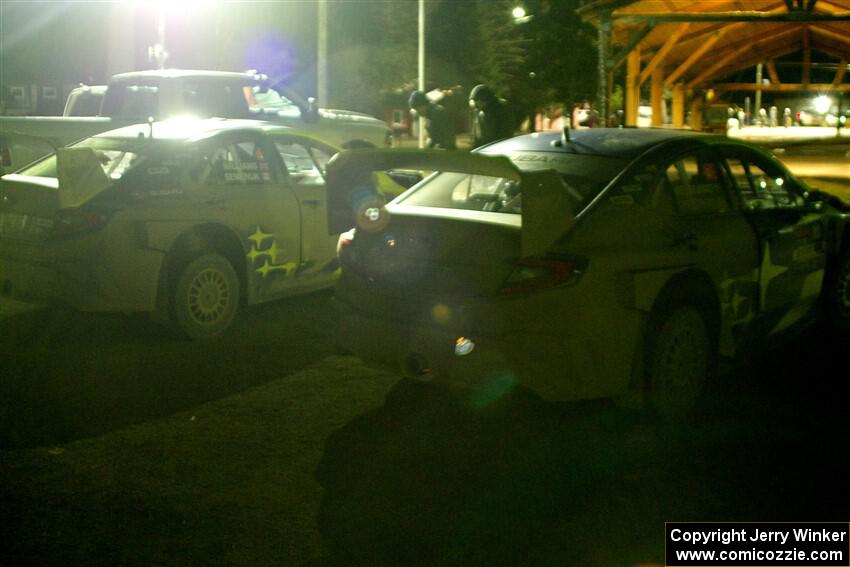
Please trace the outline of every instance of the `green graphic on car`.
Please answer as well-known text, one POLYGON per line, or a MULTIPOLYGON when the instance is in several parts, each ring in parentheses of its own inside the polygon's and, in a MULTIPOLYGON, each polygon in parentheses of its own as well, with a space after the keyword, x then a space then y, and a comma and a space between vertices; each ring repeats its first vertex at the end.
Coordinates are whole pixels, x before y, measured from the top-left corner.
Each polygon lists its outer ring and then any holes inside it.
POLYGON ((277 257, 284 251, 277 244, 273 234, 264 232, 260 225, 256 225, 254 233, 247 238, 253 243, 247 256, 251 261, 255 272, 259 273, 265 278, 269 273, 276 272, 283 272, 287 278, 298 268, 296 262, 277 263, 277 257), (264 262, 261 266, 257 267, 257 260, 264 258, 264 262), (271 244, 265 248, 261 248, 267 240, 271 240, 271 244))

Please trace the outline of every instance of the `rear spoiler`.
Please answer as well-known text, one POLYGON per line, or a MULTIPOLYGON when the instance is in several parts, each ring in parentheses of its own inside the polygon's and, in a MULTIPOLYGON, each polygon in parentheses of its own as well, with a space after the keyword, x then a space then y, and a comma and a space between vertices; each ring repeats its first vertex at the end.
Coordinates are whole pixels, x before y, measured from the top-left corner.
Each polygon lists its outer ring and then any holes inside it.
POLYGON ((575 217, 573 207, 575 203, 560 175, 552 169, 529 172, 520 171, 507 157, 472 153, 435 150, 379 149, 357 149, 338 152, 327 164, 327 210, 329 234, 337 234, 354 227, 381 227, 388 219, 388 212, 384 209, 385 201, 376 186, 374 172, 404 169, 454 172, 499 177, 519 182, 523 190, 522 243, 523 255, 542 255, 573 223, 575 217))

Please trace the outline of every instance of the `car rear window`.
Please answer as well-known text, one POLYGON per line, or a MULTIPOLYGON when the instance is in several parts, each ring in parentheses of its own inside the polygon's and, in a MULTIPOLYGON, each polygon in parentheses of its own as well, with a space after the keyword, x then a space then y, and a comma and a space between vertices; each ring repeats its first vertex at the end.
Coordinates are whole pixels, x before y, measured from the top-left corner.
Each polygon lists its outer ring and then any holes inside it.
MULTIPOLYGON (((497 212, 512 214, 521 214, 522 189, 517 182, 505 178, 457 173, 440 173, 424 181, 416 190, 405 195, 399 202, 406 205, 497 212)), ((580 209, 591 201, 630 162, 621 158, 594 155, 547 152, 517 151, 506 154, 521 171, 552 169, 559 173, 580 209)))
MULTIPOLYGON (((129 168, 137 164, 142 156, 131 148, 127 147, 126 143, 109 139, 89 138, 73 146, 76 147, 89 147, 94 148, 105 174, 114 181, 122 178, 129 168)), ((58 178, 56 154, 53 154, 37 162, 17 173, 26 176, 48 178, 58 178)))

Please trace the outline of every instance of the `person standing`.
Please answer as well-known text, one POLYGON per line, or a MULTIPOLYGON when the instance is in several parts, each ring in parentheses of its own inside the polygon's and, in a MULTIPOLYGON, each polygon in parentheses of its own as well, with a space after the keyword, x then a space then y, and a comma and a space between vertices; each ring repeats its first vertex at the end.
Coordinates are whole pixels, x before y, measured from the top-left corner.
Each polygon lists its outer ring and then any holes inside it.
POLYGON ((417 90, 411 93, 408 103, 411 110, 416 114, 425 118, 427 131, 429 137, 426 147, 433 149, 444 149, 451 150, 456 149, 455 130, 451 117, 443 106, 430 101, 423 91, 417 90))
POLYGON ((473 129, 473 147, 476 148, 492 142, 513 136, 514 132, 513 116, 507 102, 497 97, 493 91, 485 85, 479 84, 474 87, 470 93, 469 103, 474 112, 473 129))

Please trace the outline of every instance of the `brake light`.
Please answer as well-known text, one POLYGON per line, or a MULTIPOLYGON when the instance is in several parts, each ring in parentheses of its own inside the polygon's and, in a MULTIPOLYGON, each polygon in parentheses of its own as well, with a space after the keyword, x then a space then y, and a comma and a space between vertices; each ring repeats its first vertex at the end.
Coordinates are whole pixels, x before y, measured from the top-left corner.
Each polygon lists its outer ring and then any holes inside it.
POLYGON ((578 263, 570 260, 561 260, 531 257, 525 257, 516 262, 516 267, 506 280, 499 292, 500 295, 512 295, 525 293, 567 285, 575 284, 582 273, 578 268, 578 263))
POLYGON ((54 223, 54 231, 57 236, 67 236, 99 230, 105 226, 109 219, 109 215, 100 211, 76 208, 71 208, 67 209, 61 209, 55 214, 54 223))

